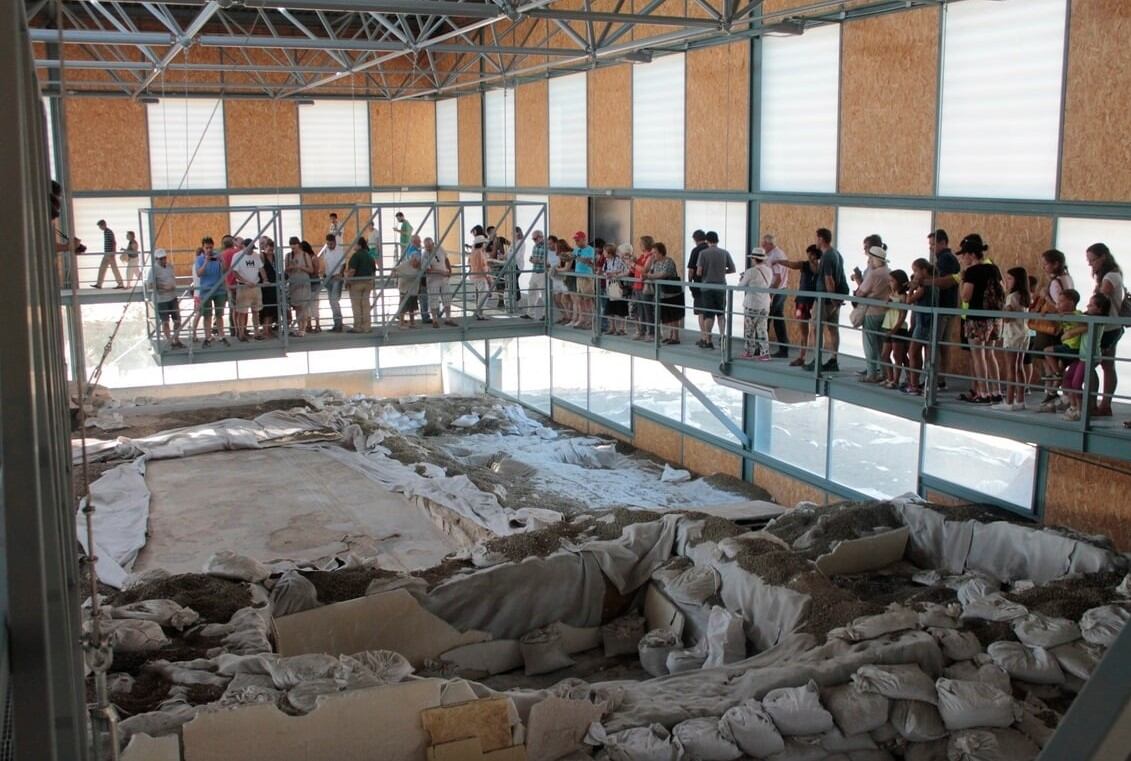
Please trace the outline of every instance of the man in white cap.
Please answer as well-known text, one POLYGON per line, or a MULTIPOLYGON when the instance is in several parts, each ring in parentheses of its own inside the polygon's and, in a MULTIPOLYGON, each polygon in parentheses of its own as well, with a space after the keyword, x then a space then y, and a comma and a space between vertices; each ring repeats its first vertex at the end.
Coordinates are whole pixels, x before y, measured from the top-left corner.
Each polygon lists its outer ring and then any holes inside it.
POLYGON ((541 230, 534 230, 531 234, 533 245, 530 260, 533 271, 529 283, 529 311, 523 314, 522 317, 542 321, 545 316, 545 304, 547 252, 545 237, 541 230))
POLYGON ((771 360, 768 332, 769 313, 771 304, 771 295, 768 290, 771 286, 774 278, 774 271, 767 261, 767 254, 764 248, 759 247, 752 250, 749 257, 749 266, 739 279, 739 286, 746 289, 743 298, 744 320, 744 352, 741 359, 771 360))
POLYGON ((166 341, 169 341, 172 348, 184 348, 184 344, 179 339, 181 320, 176 292, 177 285, 174 267, 169 264, 167 252, 163 249, 157 249, 154 253, 155 262, 152 271, 153 288, 156 294, 156 312, 159 326, 166 341))

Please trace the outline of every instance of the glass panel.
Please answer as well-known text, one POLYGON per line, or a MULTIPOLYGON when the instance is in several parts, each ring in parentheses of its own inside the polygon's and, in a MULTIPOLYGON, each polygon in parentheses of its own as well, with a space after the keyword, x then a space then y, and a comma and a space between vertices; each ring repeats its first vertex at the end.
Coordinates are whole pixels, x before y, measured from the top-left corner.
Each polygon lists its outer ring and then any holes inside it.
POLYGON ((828 397, 818 397, 812 401, 790 404, 757 397, 755 450, 790 465, 824 477, 826 470, 826 456, 828 436, 828 397))
MULTIPOLYGON (((127 246, 127 232, 136 231, 140 249, 148 251, 150 244, 148 229, 138 230, 139 220, 139 209, 149 208, 151 204, 149 197, 118 197, 114 198, 73 198, 75 236, 87 247, 87 254, 76 256, 80 286, 92 284, 96 281, 101 258, 98 254, 104 252, 104 233, 97 226, 97 221, 105 219, 108 229, 115 233, 115 249, 119 251, 127 246)), ((178 257, 171 251, 175 264, 181 263, 181 274, 188 275, 190 267, 191 252, 183 252, 190 255, 178 257)), ((105 285, 111 288, 114 284, 112 270, 108 270, 105 285)), ((118 267, 124 280, 127 274, 125 265, 115 257, 118 267)), ((141 218, 144 225, 148 228, 148 214, 143 214, 141 218)), ((166 220, 175 221, 177 216, 169 216, 166 220)), ((83 306, 84 319, 88 307, 83 306)))
POLYGON ((555 398, 568 402, 583 409, 587 409, 588 364, 587 357, 587 346, 559 340, 551 339, 552 361, 552 393, 555 398))
POLYGON ((684 93, 685 63, 683 54, 672 54, 661 57, 650 63, 633 65, 632 102, 633 136, 633 186, 640 188, 682 188, 684 184, 684 149, 685 111, 684 93))
POLYGON ((298 106, 301 178, 304 187, 365 186, 370 185, 370 167, 368 106, 365 101, 340 101, 319 100, 298 106))
MULTIPOLYGON (((298 208, 280 211, 278 228, 272 220, 273 210, 266 209, 257 213, 253 211, 229 211, 231 233, 244 237, 253 237, 257 231, 268 228, 262 233, 275 239, 278 251, 285 252, 289 250, 285 244, 291 235, 302 237, 302 213, 298 208)), ((301 205, 301 196, 297 194, 250 194, 229 196, 229 205, 235 207, 264 207, 301 205)))
POLYGON ((924 444, 923 473, 1026 509, 1031 511, 1036 471, 1036 447, 1022 442, 927 424, 924 444))
MULTIPOLYGON (((684 368, 685 376, 694 384, 741 429, 743 424, 743 392, 717 384, 708 372, 684 368)), ((740 441, 726 426, 691 393, 686 393, 685 424, 734 442, 740 441)))
MULTIPOLYGON (((698 228, 705 232, 714 231, 720 235, 720 246, 730 252, 736 269, 734 274, 727 276, 727 284, 736 285, 743 271, 748 250, 747 239, 747 205, 741 202, 685 201, 685 235, 683 272, 686 273, 687 257, 694 245, 691 235, 698 228)), ((734 335, 741 336, 743 331, 742 300, 738 295, 732 314, 734 335)), ((692 310, 687 310, 684 321, 684 328, 698 329, 698 321, 692 310)), ((686 303, 691 304, 690 293, 686 303)))
POLYGON ((437 181, 438 185, 459 185, 458 168, 458 113, 457 100, 453 98, 436 102, 437 181))
POLYGON ((550 339, 546 336, 531 336, 519 338, 519 399, 549 415, 551 390, 550 373, 550 339))
MULTIPOLYGON (((99 383, 111 388, 156 385, 162 385, 162 371, 151 349, 146 321, 146 306, 138 301, 125 307, 125 316, 114 340, 111 352, 104 363, 99 383)), ((82 308, 82 329, 86 376, 90 378, 102 356, 106 344, 123 312, 123 304, 84 304, 82 308)))
POLYGON ((852 404, 834 402, 831 440, 830 479, 861 492, 880 499, 889 498, 918 490, 919 423, 852 404))
POLYGON ((519 393, 519 347, 517 338, 491 339, 488 344, 491 360, 490 387, 516 398, 519 393))
POLYGON ((308 372, 307 357, 307 352, 300 352, 282 357, 251 360, 241 360, 237 362, 237 373, 240 379, 265 378, 271 378, 280 376, 303 375, 308 372))
POLYGON ((589 410, 594 413, 626 427, 631 427, 632 359, 630 355, 590 347, 589 356, 589 375, 590 381, 589 410))
POLYGON ((576 74, 550 79, 548 88, 549 180, 550 187, 585 187, 587 180, 587 162, 578 158, 586 156, 587 120, 587 73, 581 72, 576 74))
POLYGON ((371 370, 376 368, 376 352, 374 348, 353 348, 347 349, 316 351, 309 352, 309 373, 319 373, 342 372, 362 370, 371 370))
POLYGON ((676 422, 681 422, 683 418, 682 409, 683 389, 678 380, 674 377, 657 361, 633 357, 633 403, 638 406, 664 416, 676 422))
MULTIPOLYGON (((411 367, 432 366, 440 364, 441 360, 440 344, 418 344, 416 345, 392 346, 384 346, 379 348, 377 354, 378 369, 398 367, 411 367)), ((478 342, 474 344, 477 350, 482 351, 482 344, 478 342)), ((479 363, 480 375, 482 375, 482 363, 479 363)))

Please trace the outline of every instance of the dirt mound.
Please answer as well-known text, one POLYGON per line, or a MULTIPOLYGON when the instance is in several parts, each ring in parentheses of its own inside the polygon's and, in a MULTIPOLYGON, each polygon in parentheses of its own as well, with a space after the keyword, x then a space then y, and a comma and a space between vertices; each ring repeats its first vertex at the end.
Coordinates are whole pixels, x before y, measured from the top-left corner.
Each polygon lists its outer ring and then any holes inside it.
POLYGON ((149 670, 143 670, 136 678, 129 693, 115 695, 112 702, 126 715, 131 716, 156 710, 160 703, 168 697, 172 684, 159 673, 149 670))
POLYGON ((947 520, 960 521, 972 520, 984 523, 1003 521, 1014 523, 1027 524, 1032 522, 1012 512, 994 506, 974 503, 952 506, 928 502, 922 505, 943 515, 947 520))
POLYGON ((1030 610, 1052 617, 1063 617, 1077 622, 1088 609, 1109 604, 1118 598, 1115 589, 1123 579, 1123 573, 1096 573, 1074 578, 1057 580, 1022 592, 1005 594, 1007 598, 1025 606, 1030 610))
POLYGON ((307 408, 307 403, 302 397, 267 400, 258 404, 217 405, 184 410, 169 410, 150 415, 145 413, 143 408, 137 408, 137 413, 132 412, 134 408, 127 408, 123 418, 127 428, 114 431, 114 435, 126 436, 132 438, 143 437, 175 428, 206 424, 229 418, 237 418, 250 420, 264 413, 280 410, 289 410, 296 407, 307 408))
POLYGON ((119 593, 108 600, 108 604, 116 606, 151 599, 170 599, 185 607, 189 607, 196 611, 204 622, 227 623, 237 610, 251 605, 251 595, 248 583, 231 581, 203 574, 180 574, 134 587, 119 593))
POLYGON ((318 601, 324 605, 363 597, 369 585, 374 579, 395 577, 397 573, 374 567, 361 567, 359 568, 346 568, 330 571, 306 571, 301 573, 316 589, 318 601))
POLYGON ((157 650, 142 652, 114 652, 110 673, 127 673, 137 677, 142 673, 146 664, 152 661, 163 660, 171 662, 186 661, 206 657, 209 650, 223 646, 221 637, 202 637, 187 635, 183 638, 178 637, 173 633, 166 631, 172 640, 170 644, 157 650))
POLYGON ((870 601, 861 600, 849 591, 838 587, 818 572, 812 571, 795 577, 787 586, 792 590, 809 595, 811 599, 808 615, 800 631, 812 634, 817 638, 819 644, 826 640, 828 632, 835 628, 844 626, 859 617, 877 614, 883 612, 883 606, 870 601))
POLYGON ((689 511, 684 513, 688 518, 704 522, 701 538, 692 542, 692 547, 705 542, 717 542, 746 533, 746 529, 727 519, 698 512, 689 511))
POLYGON ((797 549, 808 558, 815 558, 830 551, 834 544, 874 533, 878 529, 893 529, 904 525, 890 503, 884 502, 846 502, 821 508, 792 510, 772 521, 765 530, 794 546, 804 537, 805 546, 797 549))
POLYGON ((467 560, 448 559, 431 568, 414 571, 410 574, 425 581, 429 590, 446 581, 456 575, 475 570, 473 565, 467 560))
POLYGON ((772 495, 765 489, 757 485, 729 475, 720 473, 703 477, 702 481, 715 488, 735 494, 747 499, 774 502, 772 495))

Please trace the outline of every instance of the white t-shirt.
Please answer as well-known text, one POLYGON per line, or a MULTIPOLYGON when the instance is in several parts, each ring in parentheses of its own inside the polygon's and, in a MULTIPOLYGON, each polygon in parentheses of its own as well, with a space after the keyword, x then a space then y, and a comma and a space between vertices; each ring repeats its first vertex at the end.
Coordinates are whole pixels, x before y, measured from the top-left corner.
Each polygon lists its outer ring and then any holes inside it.
POLYGON ((788 256, 780 247, 775 245, 772 251, 768 252, 766 262, 771 268, 773 276, 772 287, 784 287, 788 281, 788 268, 781 263, 789 260, 788 256))
POLYGON ((422 253, 422 261, 428 261, 428 268, 426 274, 428 281, 435 282, 446 280, 448 276, 446 261, 446 254, 440 245, 436 245, 430 254, 427 252, 422 253))
MULTIPOLYGON (((751 286, 755 288, 769 288, 773 276, 771 267, 765 261, 756 264, 745 271, 739 281, 739 286, 751 286)), ((766 310, 770 309, 771 295, 766 292, 747 289, 744 295, 744 309, 755 310, 766 310)))
MULTIPOLYGON (((1112 271, 1104 276, 1103 281, 1111 284, 1112 288, 1111 298, 1111 307, 1109 313, 1111 317, 1119 317, 1119 311, 1122 303, 1126 296, 1126 291, 1121 273, 1112 271)), ((1110 325, 1106 327, 1104 332, 1114 331, 1119 329, 1119 325, 1110 325)))
POLYGON ((258 284, 262 267, 262 259, 260 254, 255 252, 246 252, 241 256, 238 252, 234 264, 238 280, 237 285, 241 285, 258 284))
POLYGON ((320 255, 324 264, 325 277, 328 279, 336 274, 341 276, 342 272, 342 265, 345 259, 345 248, 338 244, 335 248, 331 249, 327 246, 323 246, 320 255))

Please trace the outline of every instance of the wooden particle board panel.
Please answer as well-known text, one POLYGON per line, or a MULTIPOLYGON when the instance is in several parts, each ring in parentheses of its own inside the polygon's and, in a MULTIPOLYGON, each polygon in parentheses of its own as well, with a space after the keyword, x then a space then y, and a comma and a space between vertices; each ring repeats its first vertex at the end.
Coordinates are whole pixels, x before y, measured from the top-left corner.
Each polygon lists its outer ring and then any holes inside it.
POLYGON ((990 247, 987 253, 1002 272, 1014 266, 1024 266, 1030 274, 1040 275, 1039 258, 1041 253, 1053 245, 1053 221, 1052 217, 948 212, 938 212, 936 216, 936 226, 948 231, 952 249, 957 250, 961 239, 969 233, 979 233, 990 247))
POLYGON ((587 231, 589 218, 588 209, 588 198, 583 196, 550 195, 548 209, 550 225, 550 233, 569 239, 577 231, 587 231))
POLYGON ((549 185, 548 165, 549 161, 548 83, 545 79, 516 87, 515 102, 516 181, 519 186, 544 187, 549 185))
POLYGON ((457 101, 459 139, 458 143, 459 183, 465 186, 481 186, 483 182, 483 152, 482 115, 482 99, 479 94, 460 97, 457 101))
POLYGON ((631 114, 632 80, 631 63, 590 70, 588 76, 587 124, 588 144, 588 185, 594 188, 626 188, 632 186, 632 121, 631 114))
POLYGON ((634 443, 637 448, 652 454, 672 465, 677 467, 683 465, 683 436, 680 432, 646 417, 634 415, 634 443))
POLYGON ((681 273, 683 269, 684 255, 684 203, 677 199, 649 199, 637 198, 632 200, 632 219, 633 243, 635 247, 641 235, 651 235, 655 241, 665 243, 668 255, 674 259, 681 273))
POLYGON ((718 474, 723 474, 739 478, 742 474, 742 459, 738 455, 707 443, 698 440, 690 436, 684 436, 683 447, 683 465, 695 474, 704 476, 718 474))
MULTIPOLYGON (((631 4, 634 12, 638 14, 647 13, 657 16, 673 16, 677 17, 686 16, 688 7, 693 4, 693 0, 662 0, 657 7, 651 8, 654 4, 654 0, 632 0, 631 4)), ((670 33, 681 30, 678 26, 655 24, 638 24, 633 28, 631 33, 634 40, 640 40, 670 33)))
POLYGON ((167 214, 155 211, 152 222, 153 230, 157 232, 156 245, 167 250, 178 273, 187 273, 203 236, 212 236, 218 249, 223 235, 229 233, 230 219, 227 211, 184 211, 193 208, 225 208, 229 205, 227 196, 183 196, 179 197, 157 197, 153 199, 153 208, 158 209, 172 208, 178 210, 167 214))
POLYGON ((633 444, 633 438, 619 431, 594 423, 590 420, 588 434, 605 437, 626 443, 633 444))
POLYGON ((1061 194, 1063 199, 1131 202, 1131 132, 1126 125, 1131 85, 1131 61, 1126 53, 1125 41, 1131 33, 1131 4, 1123 0, 1074 0, 1071 5, 1064 113, 1061 194))
MULTIPOLYGON (((446 229, 447 234, 440 240, 440 244, 446 249, 454 266, 460 257, 462 241, 462 232, 459 227, 457 207, 439 207, 438 212, 438 223, 437 228, 438 234, 443 234, 446 229)), ((459 201, 459 193, 452 191, 438 191, 436 200, 441 203, 454 203, 459 201)))
POLYGON ((395 187, 435 185, 437 176, 436 161, 436 111, 434 102, 410 100, 397 102, 375 101, 370 102, 370 141, 372 180, 374 185, 395 187))
POLYGON ((932 490, 927 490, 925 499, 935 504, 953 507, 964 505, 966 501, 938 491, 932 490))
POLYGON ((895 13, 850 22, 842 26, 840 149, 840 192, 895 195, 931 195, 934 185, 940 16, 938 8, 925 8, 910 12, 895 13), (897 121, 889 118, 898 113, 897 121))
POLYGON ((324 245, 324 240, 329 228, 329 214, 334 211, 338 214, 340 222, 345 224, 346 243, 356 239, 369 216, 367 209, 372 197, 366 194, 334 193, 303 193, 301 197, 302 204, 332 205, 333 208, 302 209, 302 237, 309 242, 316 252, 324 245), (347 217, 356 203, 366 206, 346 222, 347 217))
POLYGON ((1048 457, 1048 469, 1045 487, 1045 507, 1044 520, 1046 524, 1066 526, 1086 533, 1102 533, 1111 537, 1117 550, 1125 552, 1131 550, 1131 524, 1127 520, 1126 511, 1127 495, 1131 489, 1131 462, 1050 450, 1048 457))
POLYGON ((117 98, 74 98, 66 101, 67 148, 68 152, 71 190, 148 190, 151 186, 146 105, 129 100, 117 98), (125 162, 122 157, 131 157, 125 162))
POLYGON ((774 501, 782 506, 792 507, 803 501, 812 502, 819 505, 827 504, 829 500, 827 493, 809 484, 782 473, 765 465, 757 464, 754 469, 754 483, 768 491, 772 496, 774 501))
POLYGON ((750 87, 750 45, 748 40, 689 52, 686 58, 686 123, 685 168, 687 189, 734 190, 747 190, 749 171, 749 135, 748 122, 750 87))
MULTIPOLYGON (((814 5, 813 0, 763 0, 761 11, 762 15, 782 14, 783 12, 799 10, 814 5)), ((844 0, 831 10, 846 10, 868 4, 874 0, 844 0)), ((767 19, 771 22, 779 19, 767 19)))
MULTIPOLYGON (((815 242, 815 231, 822 226, 835 231, 835 208, 831 206, 811 206, 762 203, 759 208, 761 234, 775 234, 776 243, 792 261, 804 259, 806 247, 815 242)), ((793 347, 802 344, 802 324, 791 320, 787 320, 788 339, 793 347)), ((799 271, 789 270, 788 288, 799 288, 799 271)), ((786 317, 792 317, 792 300, 787 300, 786 317)))
POLYGON ((588 433, 589 429, 589 422, 587 418, 563 407, 556 404, 552 406, 552 421, 583 433, 588 433))
POLYGON ((231 99, 225 101, 224 110, 228 184, 230 188, 256 189, 300 186, 298 122, 297 105, 290 101, 252 100, 231 99))

